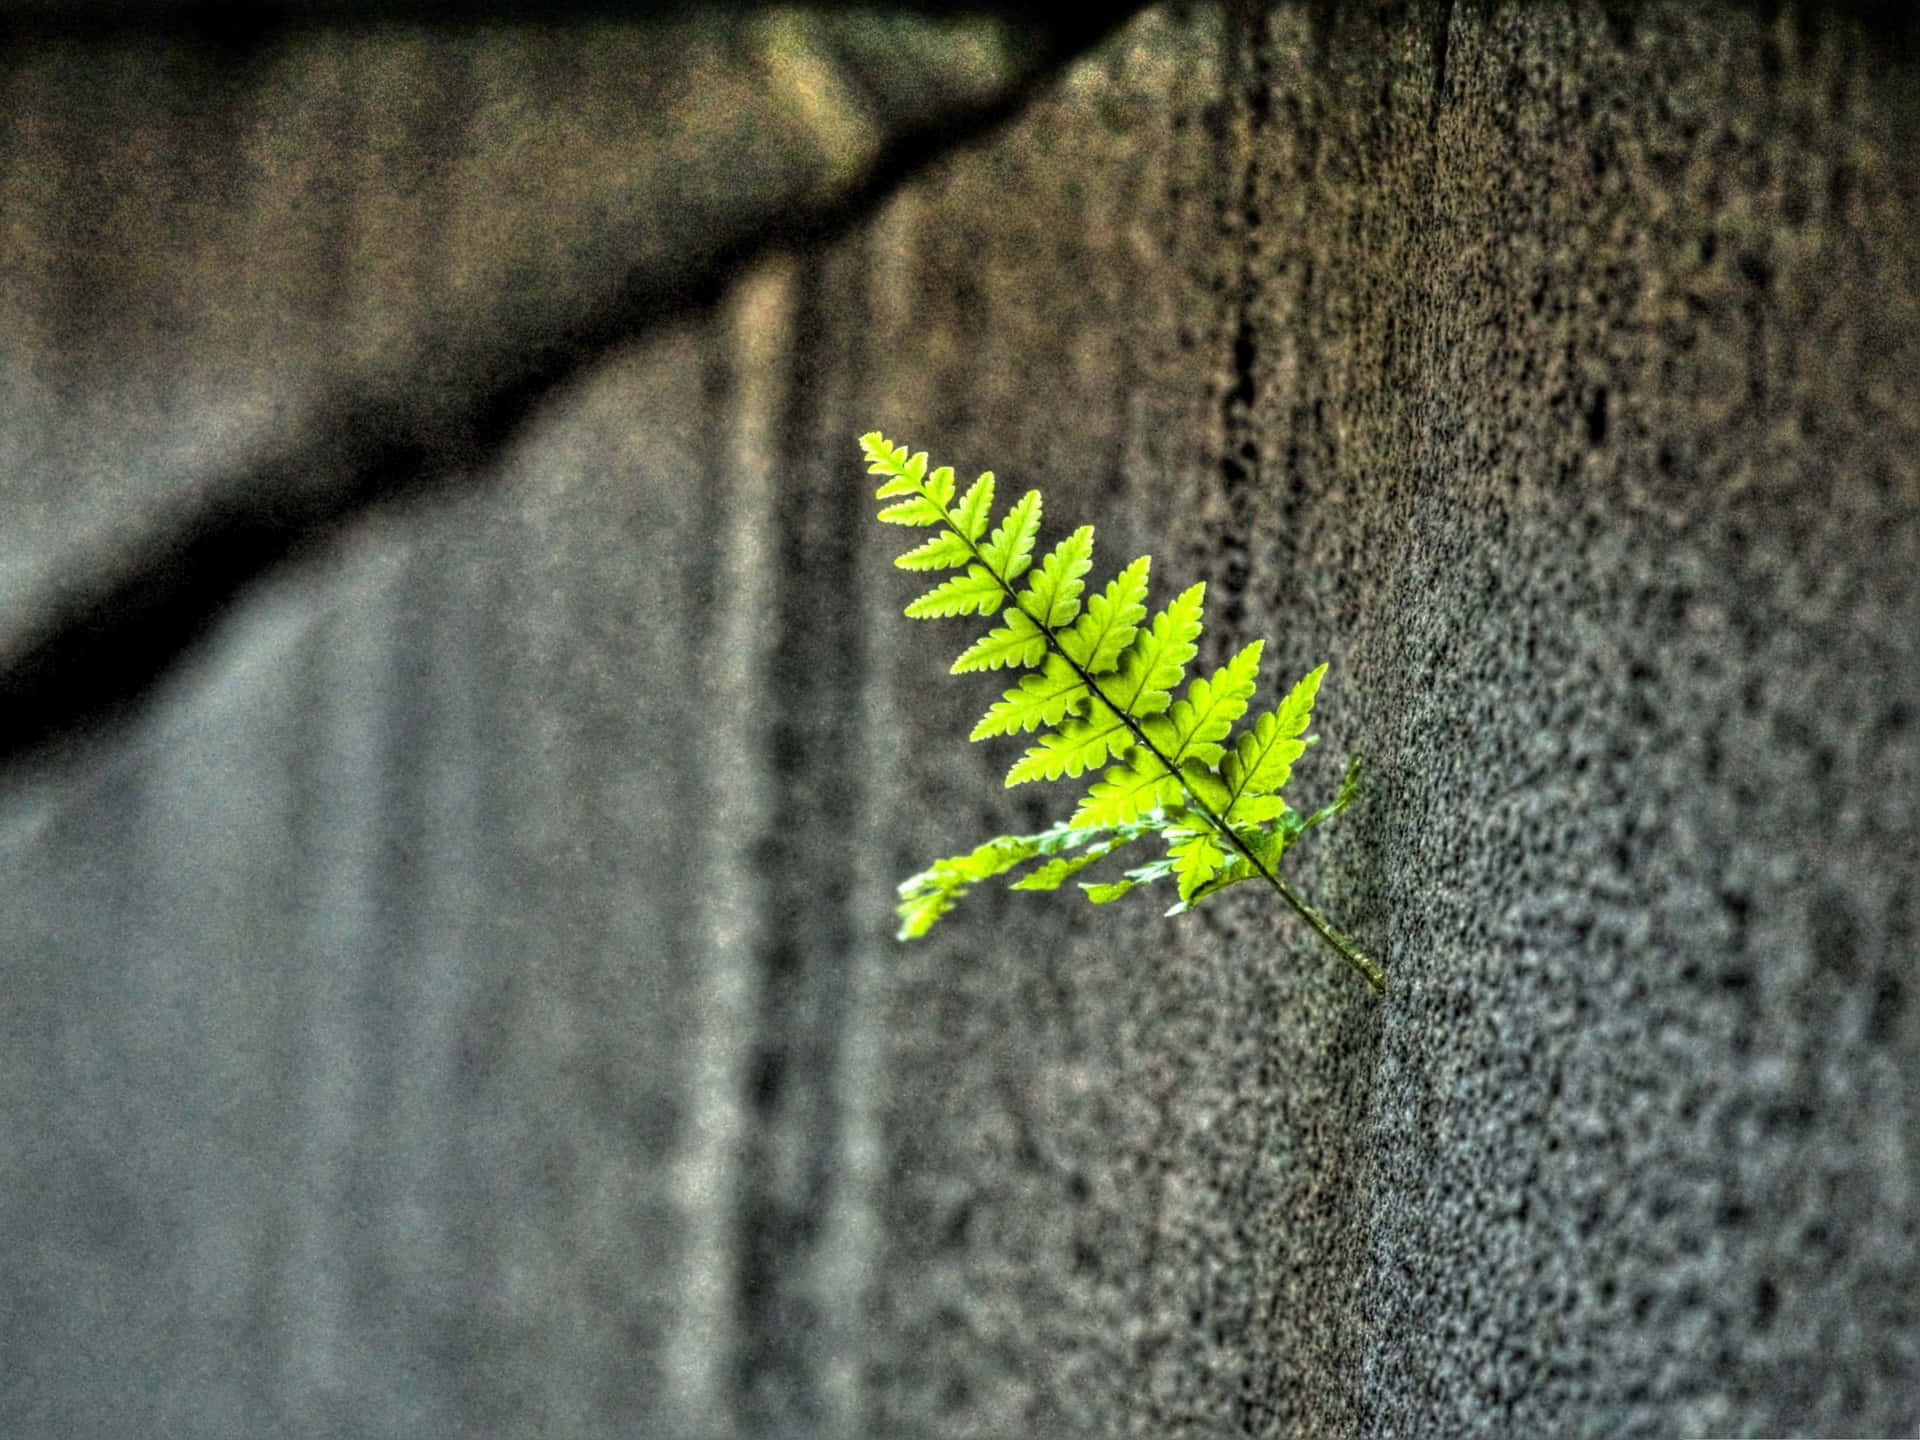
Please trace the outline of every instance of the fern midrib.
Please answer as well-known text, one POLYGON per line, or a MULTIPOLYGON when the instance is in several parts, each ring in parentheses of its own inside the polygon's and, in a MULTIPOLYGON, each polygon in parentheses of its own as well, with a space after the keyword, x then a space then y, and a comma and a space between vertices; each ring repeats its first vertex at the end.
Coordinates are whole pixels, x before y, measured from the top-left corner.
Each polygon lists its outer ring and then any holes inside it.
POLYGON ((1195 809, 1274 889, 1363 979, 1376 995, 1385 995, 1385 976, 1378 964, 1361 952, 1277 875, 1204 800, 1177 767, 1148 737, 1132 715, 1115 703, 1093 677, 1060 643, 1053 628, 1026 608, 1012 585, 994 569, 977 542, 952 520, 948 506, 934 497, 923 480, 915 480, 915 487, 947 516, 947 527, 959 538, 1004 593, 1008 602, 1038 628, 1051 651, 1065 661, 1088 689, 1119 718, 1137 743, 1156 759, 1180 785, 1195 809))

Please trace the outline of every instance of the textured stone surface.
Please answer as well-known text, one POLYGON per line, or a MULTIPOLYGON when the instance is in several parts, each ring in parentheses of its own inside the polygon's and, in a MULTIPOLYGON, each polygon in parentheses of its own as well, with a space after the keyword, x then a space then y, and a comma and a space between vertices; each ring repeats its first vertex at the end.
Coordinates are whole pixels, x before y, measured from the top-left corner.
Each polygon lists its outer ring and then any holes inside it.
MULTIPOLYGON (((201 78, 117 105, 58 79, 151 68, 137 41, 47 47, 8 72, 9 348, 1 655, 261 454, 321 454, 330 396, 392 393, 396 432, 471 478, 337 523, 265 575, 117 724, 8 765, 0 812, 0 1429, 10 1434, 1158 1436, 1905 1433, 1920 1429, 1916 944, 1920 779, 1920 99, 1909 53, 1844 21, 1715 6, 1411 6, 1148 10, 998 131, 931 164, 846 235, 765 264, 586 367, 490 456, 433 447, 508 346, 567 331, 603 279, 718 222, 619 197, 656 99, 623 120, 618 31, 541 41, 316 34, 229 82, 249 153, 299 171, 319 224, 265 179, 246 193, 201 78), (918 947, 890 941, 890 884, 928 858, 1064 810, 1065 787, 998 788, 1007 754, 960 739, 993 687, 944 675, 968 628, 909 625, 852 444, 871 426, 1047 494, 1051 530, 1099 525, 1097 577, 1151 549, 1157 597, 1209 582, 1208 662, 1266 635, 1267 689, 1331 659, 1305 791, 1330 789, 1347 750, 1367 757, 1369 800, 1295 853, 1298 882, 1389 966, 1378 1004, 1282 910, 1245 891, 1194 917, 983 892, 918 947), (435 151, 492 157, 494 180, 455 166, 437 211, 409 186, 435 151)), ((797 93, 799 135, 846 138, 923 86, 861 86, 797 93)), ((715 205, 750 227, 749 172, 713 174, 715 205)), ((965 37, 918 52, 934 74, 984 63, 965 37)), ((820 52, 844 67, 868 31, 820 52)))

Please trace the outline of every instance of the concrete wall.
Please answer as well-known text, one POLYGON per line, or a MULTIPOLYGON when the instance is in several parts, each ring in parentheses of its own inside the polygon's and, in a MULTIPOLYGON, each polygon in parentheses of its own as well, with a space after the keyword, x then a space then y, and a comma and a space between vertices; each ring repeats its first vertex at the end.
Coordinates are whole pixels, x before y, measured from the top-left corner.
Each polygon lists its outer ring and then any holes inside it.
POLYGON ((647 28, 306 30, 236 53, 121 33, 23 44, 3 76, 0 638, 10 747, 0 801, 0 1427, 6 1434, 1164 1436, 1899 1432, 1920 1428, 1915 800, 1920 800, 1920 97, 1909 49, 1846 18, 1725 6, 1431 6, 1147 9, 1028 96, 1056 52, 1005 26, 738 14, 647 28), (1267 636, 1263 691, 1332 661, 1303 788, 1317 797, 1355 749, 1368 761, 1367 801, 1294 852, 1295 879, 1388 966, 1378 1002, 1285 911, 1249 892, 1172 922, 1152 903, 981 893, 919 946, 891 941, 891 884, 930 857, 1065 812, 1066 787, 998 788, 1007 750, 962 738, 994 687, 943 673, 969 627, 910 624, 853 442, 872 427, 1047 494, 1050 533, 1097 524, 1096 578, 1151 550, 1157 598, 1208 581, 1206 662, 1267 636))

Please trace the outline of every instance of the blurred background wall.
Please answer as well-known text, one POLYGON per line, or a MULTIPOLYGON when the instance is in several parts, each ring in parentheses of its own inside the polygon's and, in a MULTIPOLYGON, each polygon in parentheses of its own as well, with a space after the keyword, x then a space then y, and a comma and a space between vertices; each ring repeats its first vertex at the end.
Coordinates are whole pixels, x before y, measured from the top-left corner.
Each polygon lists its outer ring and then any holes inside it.
POLYGON ((0 1434, 17 1435, 1271 1436, 1344 1434, 1905 1433, 1920 1429, 1920 1022, 1914 1006, 1920 779, 1920 94, 1911 31, 1856 9, 1659 4, 1159 6, 1050 29, 1008 15, 729 8, 624 20, 579 4, 520 22, 265 12, 242 34, 196 10, 10 5, 0 89, 0 1434), (892 884, 930 858, 1066 812, 1065 787, 1000 788, 1007 750, 963 741, 992 684, 944 676, 969 627, 910 625, 854 439, 875 426, 959 468, 1045 489, 1051 537, 1097 524, 1096 580, 1151 550, 1156 599, 1208 582, 1207 664, 1266 636, 1263 694, 1331 660, 1303 791, 1329 793, 1350 750, 1368 761, 1367 800, 1294 853, 1298 883, 1388 966, 1379 1002, 1282 909, 1244 891, 1192 917, 983 890, 918 946, 892 942, 892 884))

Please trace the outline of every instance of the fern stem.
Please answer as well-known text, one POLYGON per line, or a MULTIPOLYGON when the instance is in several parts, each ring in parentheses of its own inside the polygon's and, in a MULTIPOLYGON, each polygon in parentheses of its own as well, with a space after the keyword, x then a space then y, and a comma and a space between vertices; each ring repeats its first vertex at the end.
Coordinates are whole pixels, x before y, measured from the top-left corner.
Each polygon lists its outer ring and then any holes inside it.
MULTIPOLYGON (((1155 745, 1133 716, 1111 702, 1093 677, 1061 644, 1053 628, 1025 607, 1011 583, 992 566, 963 526, 950 523, 949 527, 1006 594, 1008 603, 1036 626, 1051 651, 1065 661, 1093 695, 1097 696, 1128 729, 1135 743, 1152 755, 1187 794, 1191 809, 1203 816, 1218 836, 1232 846, 1362 979, 1376 996, 1384 996, 1386 983, 1383 969, 1280 878, 1200 796, 1172 760, 1155 745)), ((946 506, 933 497, 923 482, 916 482, 916 490, 945 510, 946 506)))
MULTIPOLYGON (((1385 994, 1385 974, 1381 967, 1279 877, 1219 815, 1208 805, 1169 758, 1151 740, 1133 718, 1108 703, 1137 741, 1178 781, 1192 803, 1188 806, 1206 819, 1217 835, 1241 854, 1295 912, 1301 916, 1329 946, 1357 972, 1377 997, 1385 994)), ((1051 629, 1041 626, 1049 641, 1087 685, 1091 693, 1105 695, 1095 684, 1093 678, 1056 644, 1051 629)))
POLYGON ((1376 996, 1385 996, 1386 978, 1382 968, 1275 874, 1261 867, 1266 877, 1280 896, 1315 930, 1317 934, 1361 975, 1376 996))

